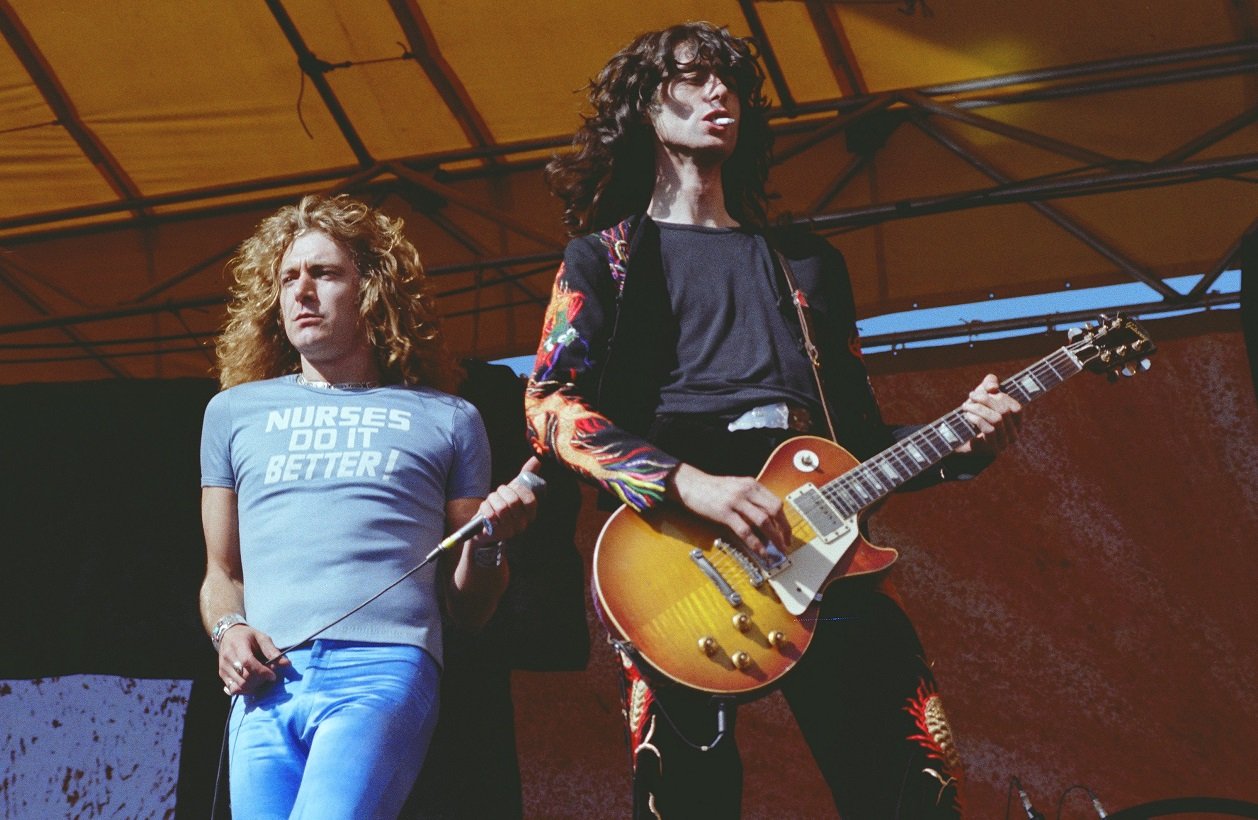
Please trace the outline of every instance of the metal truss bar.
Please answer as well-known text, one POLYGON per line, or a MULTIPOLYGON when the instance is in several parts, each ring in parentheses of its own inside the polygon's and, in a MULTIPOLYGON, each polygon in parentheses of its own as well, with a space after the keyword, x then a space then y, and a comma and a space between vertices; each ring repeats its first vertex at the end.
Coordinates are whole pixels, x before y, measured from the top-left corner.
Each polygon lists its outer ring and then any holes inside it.
POLYGON ((531 300, 518 300, 516 301, 498 303, 487 307, 479 308, 470 308, 443 314, 444 319, 449 319, 495 311, 505 310, 509 310, 520 307, 525 307, 536 306, 531 300))
POLYGON ((1164 164, 1182 161, 1215 144, 1252 123, 1258 119, 1258 106, 1254 106, 1208 131, 1157 160, 1157 164, 1164 164))
POLYGON ((36 283, 39 287, 52 292, 66 301, 74 304, 84 310, 88 307, 79 297, 57 283, 50 280, 42 274, 33 270, 18 262, 12 254, 5 254, 3 262, 4 267, 11 276, 18 275, 36 283))
MULTIPOLYGON (((84 122, 44 56, 12 7, 8 0, 0 0, 0 31, 57 118, 57 123, 63 126, 84 154, 118 196, 127 200, 137 200, 140 195, 138 188, 106 146, 84 122)), ((134 209, 138 216, 143 209, 134 209)))
MULTIPOLYGON (((228 300, 224 294, 208 296, 169 301, 157 304, 138 305, 19 323, 0 325, 0 335, 20 333, 164 313, 177 313, 181 311, 221 306, 228 300)), ((523 265, 552 265, 562 260, 562 252, 549 252, 522 256, 506 257, 435 267, 426 270, 425 275, 432 278, 479 270, 490 267, 502 269, 523 265)), ((529 271, 522 274, 504 274, 503 281, 519 279, 537 272, 529 271)), ((464 292, 459 289, 438 292, 437 297, 464 292)), ((537 304, 536 297, 530 296, 530 304, 537 304)))
POLYGON ((863 170, 871 159, 870 155, 858 155, 851 160, 839 173, 819 196, 808 206, 806 213, 813 214, 829 203, 859 172, 863 170))
POLYGON ((1192 299, 1197 299, 1201 298, 1236 258, 1246 238, 1258 230, 1258 219, 1256 219, 1227 250, 1219 259, 1215 266, 1203 276, 1201 280, 1191 289, 1185 298, 1192 299))
POLYGON ((211 265, 229 258, 235 253, 237 245, 232 245, 213 254, 171 276, 159 283, 155 284, 139 294, 129 299, 123 300, 120 304, 140 304, 148 301, 184 281, 194 276, 211 265))
MULTIPOLYGON (((12 359, 0 358, 0 367, 5 365, 54 364, 83 361, 89 358, 95 359, 103 366, 115 372, 117 367, 109 361, 123 358, 154 357, 188 353, 206 353, 204 347, 200 345, 172 348, 131 351, 118 351, 106 353, 97 353, 91 356, 47 356, 12 359)), ((119 376, 119 378, 130 378, 130 376, 119 376)))
POLYGON ((372 165, 374 161, 345 110, 335 95, 325 75, 326 65, 311 52, 281 0, 265 0, 266 4, 298 58, 298 64, 304 74, 310 78, 347 144, 361 165, 372 165))
MULTIPOLYGON (((1077 222, 1049 204, 1039 201, 1032 201, 1027 204, 1118 267, 1131 277, 1149 286, 1169 301, 1181 298, 1180 294, 1146 271, 1077 222)), ((912 120, 921 130, 956 155, 1002 186, 1010 185, 1013 180, 983 158, 971 147, 919 117, 912 120)))
POLYGON ((1107 172, 1089 176, 1050 180, 1042 180, 867 206, 837 212, 812 218, 811 223, 816 228, 828 229, 863 226, 891 220, 998 205, 1146 188, 1227 176, 1258 170, 1258 154, 1248 154, 1190 163, 1107 172))
MULTIPOLYGON (((224 294, 169 301, 162 303, 96 311, 69 316, 50 317, 45 319, 0 325, 0 336, 76 326, 165 313, 177 314, 183 311, 223 306, 228 300, 224 294)), ((516 258, 508 258, 434 268, 425 272, 428 277, 483 269, 491 266, 500 268, 529 263, 553 263, 562 255, 555 253, 516 258)), ((468 293, 474 288, 457 287, 438 291, 435 295, 440 298, 468 293)), ((537 274, 541 268, 518 273, 504 274, 501 281, 513 281, 537 274)), ((509 303, 511 306, 538 305, 539 301, 531 293, 527 301, 509 303)), ((10 284, 3 274, 0 269, 0 284, 10 284)), ((110 340, 104 344, 122 344, 127 342, 120 340, 110 340)), ((217 335, 216 331, 192 335, 206 336, 217 335)), ((484 310, 495 310, 496 306, 488 306, 484 310)), ((0 348, 7 349, 14 345, 5 345, 0 348)))
POLYGON ((1230 306, 1239 302, 1239 294, 1208 294, 1194 300, 1170 305, 1165 302, 1140 303, 1078 310, 993 321, 974 321, 952 326, 865 336, 861 336, 861 345, 866 348, 885 345, 893 346, 965 336, 977 336, 982 334, 1040 328, 1050 332, 1063 325, 1071 326, 1094 320, 1102 313, 1109 315, 1116 313, 1133 316, 1177 310, 1206 309, 1230 306))
POLYGON ((778 165, 800 154, 819 143, 844 131, 850 126, 874 113, 884 110, 895 102, 895 96, 889 95, 876 95, 870 99, 866 105, 845 116, 841 114, 834 120, 814 130, 804 138, 785 149, 774 154, 773 164, 778 165))
POLYGON ((456 189, 438 182, 399 163, 389 163, 385 166, 401 179, 451 202, 453 202, 545 247, 559 247, 556 238, 535 230, 506 212, 480 201, 476 198, 456 189))
POLYGON ((932 99, 916 91, 908 91, 899 95, 903 101, 914 108, 1022 142, 1091 166, 1107 166, 1115 164, 1114 158, 1041 134, 959 109, 932 99))
MULTIPOLYGON (((139 344, 197 340, 216 335, 218 331, 208 331, 202 332, 186 331, 182 333, 129 338, 118 338, 96 339, 92 341, 92 345, 98 349, 105 347, 134 345, 139 344)), ((74 348, 79 346, 72 342, 49 342, 37 343, 0 343, 0 351, 16 351, 61 350, 74 348)))
MULTIPOLYGON (((49 224, 116 213, 267 191, 279 188, 304 186, 344 177, 362 169, 358 166, 344 166, 313 172, 273 177, 245 182, 141 197, 128 200, 96 204, 0 219, 0 231, 42 224, 49 224)), ((3 242, 8 246, 31 238, 42 239, 47 237, 47 232, 29 235, 3 237, 3 242)), ((116 223, 106 226, 112 228, 119 227, 116 223)))
POLYGON ((449 275, 479 270, 490 266, 498 268, 507 268, 522 265, 554 264, 560 262, 563 257, 562 250, 542 253, 504 257, 434 267, 426 271, 426 275, 430 277, 449 275))
MULTIPOLYGON (((549 265, 531 268, 515 273, 504 273, 500 278, 500 282, 514 282, 528 278, 549 269, 549 265)), ((441 290, 436 293, 437 298, 446 298, 474 292, 483 286, 475 284, 471 285, 451 287, 441 290)), ((539 301, 531 297, 527 302, 513 302, 514 305, 532 304, 537 305, 545 305, 549 299, 539 301)), ((495 309, 491 306, 483 309, 490 310, 495 309)), ((477 268, 478 272, 483 268, 477 268)))
POLYGON ((835 78, 844 96, 866 95, 868 90, 856 67, 834 6, 819 0, 804 0, 804 4, 835 78))
POLYGON ((761 19, 755 6, 755 0, 739 0, 739 5, 760 53, 766 71, 778 94, 782 109, 787 112, 793 110, 796 104, 761 19))
POLYGON ((1148 54, 996 75, 989 77, 928 86, 918 89, 921 93, 932 96, 960 94, 1024 84, 1050 82, 1091 75, 1147 68, 1178 63, 1234 57, 1258 57, 1258 43, 1247 41, 1148 54))
MULTIPOLYGON (((1210 294, 1206 293, 1172 305, 1165 302, 1153 302, 1118 305, 1107 308, 1093 308, 992 321, 966 322, 955 326, 862 336, 861 343, 866 348, 884 345, 894 346, 954 337, 1035 328, 1051 331, 1062 325, 1071 325, 1095 319, 1099 313, 1137 315, 1177 310, 1208 309, 1239 304, 1239 294, 1210 294)), ((130 310, 55 319, 17 325, 0 326, 0 335, 152 313, 218 305, 223 302, 222 296, 196 300, 187 300, 158 307, 147 306, 130 310)), ((536 306, 530 299, 485 307, 480 312, 536 306)), ((202 352, 204 348, 199 347, 174 350, 148 351, 147 355, 160 355, 169 353, 202 352)), ((85 358, 115 358, 118 354, 101 354, 93 357, 89 351, 89 356, 60 358, 56 361, 81 360, 85 358)), ((446 320, 476 313, 475 308, 443 314, 446 320)), ((190 338, 216 336, 217 330, 203 334, 191 334, 190 338)), ((467 289, 456 289, 439 295, 452 295, 467 289)), ((0 359, 0 366, 19 362, 0 359)), ((131 343, 114 340, 111 344, 131 343)))
MULTIPOLYGON (((1241 43, 1151 55, 1105 62, 1114 69, 1138 70, 1163 64, 1233 56, 1250 57, 1246 61, 1194 69, 1183 69, 1115 80, 1097 80, 1041 89, 1017 91, 951 100, 953 107, 966 109, 1049 99, 1058 99, 1144 86, 1184 82, 1258 70, 1258 43, 1241 43)), ((1038 82, 1049 83, 1095 72, 1087 66, 1102 65, 1093 63, 1060 68, 1018 73, 946 85, 926 86, 915 89, 894 89, 883 93, 897 93, 913 90, 927 96, 947 96, 967 91, 999 88, 1031 82, 1027 77, 1038 76, 1038 82)), ((866 104, 867 96, 856 96, 798 105, 792 114, 796 115, 848 110, 866 104)))
MULTIPOLYGON (((427 214, 427 218, 431 220, 439 227, 470 251, 478 256, 488 258, 491 254, 465 231, 439 212, 427 214)), ((494 271, 500 284, 510 284, 522 292, 536 303, 544 305, 549 297, 545 294, 539 294, 517 279, 509 276, 503 267, 495 265, 485 265, 476 270, 490 269, 494 271)))
POLYGON ((127 308, 119 308, 103 311, 98 311, 70 316, 50 317, 46 319, 4 325, 0 326, 0 335, 74 326, 154 314, 209 307, 220 306, 226 302, 226 296, 220 295, 173 301, 155 305, 143 305, 127 308))
MULTIPOLYGON (((899 346, 941 339, 1038 328, 1051 332, 1063 325, 1074 325, 1093 320, 1101 313, 1112 314, 1117 312, 1136 316, 1173 310, 1210 309, 1230 306, 1239 303, 1239 294, 1206 294, 1196 299, 1173 306, 1160 302, 1120 305, 1108 308, 1080 310, 985 322, 968 322, 956 326, 863 336, 860 343, 866 348, 886 345, 899 346)), ((0 359, 0 366, 8 364, 48 363, 97 359, 104 367, 112 367, 104 359, 145 355, 160 355, 204 352, 204 346, 198 345, 186 348, 56 357, 21 360, 0 359)), ((481 312, 510 309, 533 305, 531 301, 517 301, 484 308, 481 312)), ((457 318, 477 312, 474 308, 445 314, 446 319, 457 318)), ((10 332, 9 328, 0 326, 0 334, 10 332)), ((208 337, 216 336, 217 332, 202 334, 208 337)), ((194 334, 189 338, 198 338, 201 334, 194 334)))
MULTIPOLYGON (((53 324, 48 326, 57 329, 86 353, 85 359, 92 359, 113 376, 117 378, 130 378, 128 373, 106 361, 93 346, 71 327, 53 324)), ((11 291, 22 301, 37 312, 46 315, 52 312, 33 294, 14 280, 4 266, 0 264, 0 282, 11 291)))
MULTIPOLYGON (((357 165, 294 174, 221 186, 202 188, 0 219, 0 231, 81 219, 108 214, 264 191, 276 188, 306 185, 346 176, 358 170, 357 165)), ((448 163, 561 148, 571 144, 571 136, 559 136, 399 158, 390 162, 413 168, 433 169, 448 163)), ((1210 47, 1087 65, 1111 69, 1258 52, 1258 42, 1210 47)), ((857 110, 882 96, 873 95, 818 102, 770 113, 776 118, 825 112, 857 110)), ((77 226, 49 231, 4 237, 4 242, 11 245, 26 241, 74 234, 80 230, 97 230, 94 226, 77 226)), ((1022 77, 1034 75, 1051 80, 1055 75, 1070 76, 1080 73, 1069 68, 1002 76, 1024 82, 1022 77)), ((954 109, 1021 101, 1015 98, 992 97, 985 100, 953 102, 954 109)), ((1097 86, 1078 85, 1058 92, 1059 96, 1084 95, 1108 89, 1097 86)), ((1163 74, 1154 81, 1165 83, 1194 79, 1182 74, 1163 74)), ((933 95, 965 83, 916 89, 922 94, 933 95)), ((1228 73, 1258 70, 1256 63, 1223 68, 1228 73)), ((994 87, 1005 84, 1001 78, 991 78, 994 87)), ((120 222, 108 227, 132 226, 130 222, 120 222)))
MULTIPOLYGON (((132 304, 145 302, 161 294, 197 274, 208 266, 233 254, 237 245, 233 245, 155 284, 128 300, 124 300, 122 304, 132 304)), ((328 195, 351 190, 367 182, 384 171, 383 166, 373 165, 373 166, 349 177, 325 192, 328 195)), ((250 210, 256 208, 259 203, 250 203, 250 210)))
POLYGON ((447 107, 452 113, 470 142, 477 147, 485 147, 493 144, 492 132, 477 110, 470 96, 451 67, 442 55, 433 32, 416 0, 389 0, 389 4, 408 41, 411 51, 447 107))
POLYGON ((1054 100, 1077 96, 1135 89, 1145 87, 1211 79, 1241 74, 1258 72, 1258 59, 1249 61, 1187 69, 1183 69, 1084 83, 1058 85, 1053 87, 1015 92, 996 97, 959 100, 954 103, 958 108, 970 108, 1054 100))

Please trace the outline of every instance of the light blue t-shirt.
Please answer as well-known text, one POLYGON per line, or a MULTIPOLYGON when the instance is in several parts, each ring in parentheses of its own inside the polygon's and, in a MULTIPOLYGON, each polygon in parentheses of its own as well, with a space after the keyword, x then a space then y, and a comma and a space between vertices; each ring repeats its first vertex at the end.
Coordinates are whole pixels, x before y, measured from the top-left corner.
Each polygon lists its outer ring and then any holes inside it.
MULTIPOLYGON (((246 617, 252 626, 269 634, 280 648, 299 640, 356 606, 415 566, 444 537, 446 500, 486 496, 491 458, 485 428, 475 409, 464 400, 429 388, 395 385, 355 391, 318 388, 297 383, 295 375, 243 384, 217 394, 206 407, 201 444, 202 487, 224 487, 237 492, 246 617)), ((442 648, 435 565, 429 566, 319 637, 421 646, 441 662, 442 648)))

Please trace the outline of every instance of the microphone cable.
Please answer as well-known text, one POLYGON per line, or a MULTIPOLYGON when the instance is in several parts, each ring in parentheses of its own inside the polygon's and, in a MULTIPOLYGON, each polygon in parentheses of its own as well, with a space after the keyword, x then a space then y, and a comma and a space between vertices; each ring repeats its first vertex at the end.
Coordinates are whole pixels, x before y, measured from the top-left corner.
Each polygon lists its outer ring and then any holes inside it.
MULTIPOLYGON (((435 560, 447 547, 439 545, 408 571, 359 604, 313 632, 304 638, 279 650, 277 654, 264 662, 266 666, 271 667, 290 652, 310 642, 323 633, 364 608, 435 560)), ((237 701, 241 695, 233 694, 229 703, 228 714, 224 726, 216 771, 214 790, 209 820, 215 820, 221 786, 222 775, 227 754, 230 720, 237 701)))
MULTIPOLYGON (((458 544, 451 536, 443 540, 417 564, 393 581, 354 607, 300 640, 279 650, 277 654, 264 662, 266 666, 271 667, 290 652, 312 641, 317 637, 369 605, 431 563, 440 555, 458 544)), ((214 792, 211 809, 210 820, 215 820, 224 762, 226 758, 230 721, 236 702, 240 695, 231 695, 227 719, 225 723, 216 772, 214 792)), ((516 477, 538 496, 545 490, 545 481, 533 472, 522 472, 516 477)), ((483 529, 492 537, 493 527, 489 520, 477 516, 480 520, 479 527, 483 529)), ((455 531, 462 534, 468 525, 455 531)), ((471 537, 474 533, 469 532, 466 537, 471 537)), ((469 524, 475 523, 475 517, 469 524)))

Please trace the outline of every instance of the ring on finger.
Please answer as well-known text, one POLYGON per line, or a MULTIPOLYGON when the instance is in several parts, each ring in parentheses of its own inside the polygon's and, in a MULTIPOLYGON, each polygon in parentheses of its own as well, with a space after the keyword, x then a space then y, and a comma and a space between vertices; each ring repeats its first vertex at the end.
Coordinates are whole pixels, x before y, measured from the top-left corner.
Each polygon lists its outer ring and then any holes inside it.
POLYGON ((239 661, 236 661, 231 664, 233 669, 239 673, 243 673, 243 663, 239 661))

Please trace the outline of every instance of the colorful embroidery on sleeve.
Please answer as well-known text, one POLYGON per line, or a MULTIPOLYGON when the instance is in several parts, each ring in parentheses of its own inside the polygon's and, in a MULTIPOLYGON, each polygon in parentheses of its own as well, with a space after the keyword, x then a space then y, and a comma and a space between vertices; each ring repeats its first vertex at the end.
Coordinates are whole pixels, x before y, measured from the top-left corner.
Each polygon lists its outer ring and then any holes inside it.
MULTIPOLYGON (((564 279, 564 269, 561 265, 544 319, 541 339, 535 362, 534 380, 541 382, 554 379, 562 359, 576 355, 582 363, 588 366, 588 343, 572 325, 584 307, 585 297, 583 293, 569 289, 564 279)), ((569 381, 575 379, 576 369, 570 364, 565 375, 569 381)))
POLYGON ((660 451, 621 431, 608 419, 567 394, 573 389, 571 384, 533 381, 526 391, 526 413, 529 437, 540 451, 554 456, 563 463, 596 481, 626 504, 637 510, 648 509, 663 498, 667 477, 677 462, 660 451))

